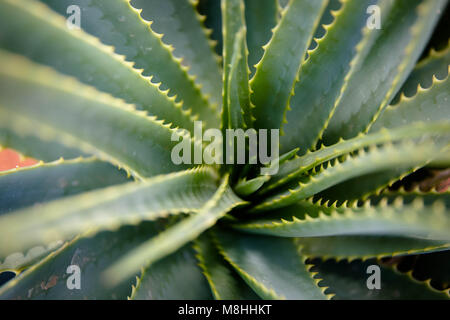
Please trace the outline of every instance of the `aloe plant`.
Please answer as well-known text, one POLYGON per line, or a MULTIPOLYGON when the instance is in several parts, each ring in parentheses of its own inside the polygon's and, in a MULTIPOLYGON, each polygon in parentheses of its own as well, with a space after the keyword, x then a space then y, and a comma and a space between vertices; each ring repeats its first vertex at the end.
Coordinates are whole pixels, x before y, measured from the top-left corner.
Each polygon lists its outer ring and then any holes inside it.
MULTIPOLYGON (((325 299, 449 298, 448 282, 434 289, 427 278, 448 279, 450 236, 450 193, 444 192, 389 187, 420 168, 449 166, 450 105, 449 47, 431 53, 418 62, 446 4, 446 0, 289 0, 225 0, 221 2, 222 55, 216 54, 196 1, 182 0, 0 0, 0 145, 40 160, 37 165, 0 172, 0 271, 12 271, 18 275, 0 288, 0 299, 325 299), (205 128, 236 129, 281 129, 280 156, 275 161, 280 170, 272 175, 261 174, 264 165, 177 165, 170 160, 176 137, 186 139, 191 147, 203 146, 193 134, 195 120, 201 120, 205 128), (384 258, 418 255, 425 257, 439 251, 438 259, 426 268, 427 279, 415 279, 414 272, 400 273, 395 259, 386 264, 384 258), (381 290, 372 290, 366 286, 371 264, 381 267, 381 290), (67 27, 68 6, 81 7, 81 29, 67 27), (367 8, 377 4, 381 13, 381 28, 369 28, 367 8), (81 287, 70 289, 71 265, 80 267, 81 287)), ((219 21, 213 10, 207 19, 219 21)))

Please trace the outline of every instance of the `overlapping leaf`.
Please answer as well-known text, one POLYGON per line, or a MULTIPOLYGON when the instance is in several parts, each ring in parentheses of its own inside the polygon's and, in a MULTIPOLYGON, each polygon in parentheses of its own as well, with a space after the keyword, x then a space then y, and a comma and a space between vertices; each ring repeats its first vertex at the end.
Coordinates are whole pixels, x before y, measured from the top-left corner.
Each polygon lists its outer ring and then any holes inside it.
MULTIPOLYGON (((206 230, 212 227, 215 223, 232 209, 245 203, 234 194, 228 183, 228 177, 225 175, 220 186, 217 190, 197 211, 197 212, 161 233, 157 236, 143 243, 137 248, 130 252, 111 267, 105 271, 104 277, 104 281, 114 284, 123 280, 144 265, 149 265, 174 252, 190 241, 195 239, 206 230)), ((187 208, 185 212, 192 211, 187 208)))
POLYGON ((399 145, 387 145, 383 147, 375 148, 371 148, 367 153, 363 150, 356 157, 351 157, 342 163, 336 161, 335 165, 330 167, 321 169, 318 173, 300 179, 297 186, 284 192, 267 197, 264 201, 256 206, 252 211, 261 211, 268 210, 285 206, 292 204, 299 200, 308 198, 341 182, 360 176, 391 169, 392 168, 421 166, 427 163, 433 156, 437 157, 445 147, 443 147, 425 140, 419 144, 414 144, 408 141, 404 142, 399 145))
POLYGON ((203 24, 206 17, 200 15, 195 11, 199 1, 183 0, 158 0, 154 1, 140 0, 132 0, 131 5, 136 8, 142 8, 141 16, 145 19, 153 22, 152 29, 156 32, 162 35, 163 42, 174 47, 173 54, 177 57, 182 59, 181 64, 189 68, 187 71, 195 78, 195 82, 200 84, 203 92, 210 96, 210 100, 219 107, 222 103, 221 88, 222 84, 221 71, 218 63, 220 59, 214 52, 215 42, 209 39, 211 30, 204 28, 203 24))
POLYGON ((400 236, 434 240, 450 241, 448 230, 450 226, 450 212, 441 199, 430 205, 424 205, 424 201, 420 197, 410 204, 399 202, 395 205, 386 206, 386 202, 376 206, 366 205, 362 207, 341 207, 334 209, 318 212, 317 216, 311 216, 308 211, 300 210, 296 212, 291 208, 280 210, 276 219, 263 217, 250 221, 238 223, 234 226, 238 229, 251 233, 271 235, 282 237, 317 237, 359 235, 400 236))
POLYGON ((170 98, 156 85, 151 82, 151 78, 142 75, 142 70, 133 69, 133 63, 125 61, 125 58, 114 53, 114 49, 100 43, 98 39, 91 36, 81 30, 69 29, 66 24, 66 19, 54 12, 43 4, 35 0, 13 1, 7 0, 0 2, 0 47, 22 54, 37 62, 49 65, 60 72, 76 77, 81 81, 136 105, 138 108, 146 110, 162 119, 189 130, 193 129, 190 112, 183 111, 180 103, 175 103, 174 98, 170 98))
POLYGON ((325 299, 328 297, 322 292, 326 289, 318 286, 319 280, 313 278, 313 274, 309 272, 309 268, 305 263, 305 258, 301 256, 294 242, 290 239, 286 239, 258 236, 250 236, 232 232, 216 231, 217 242, 221 253, 225 258, 235 269, 250 287, 263 299, 325 299))
POLYGON ((402 85, 413 68, 423 49, 447 1, 437 1, 433 0, 423 1, 400 0, 395 2, 387 1, 388 5, 392 5, 386 13, 382 8, 382 24, 381 29, 372 29, 367 34, 367 41, 362 49, 364 53, 355 63, 354 70, 348 79, 346 88, 340 99, 333 117, 330 121, 324 135, 324 139, 328 145, 335 142, 341 137, 350 138, 355 136, 360 132, 367 131, 371 124, 383 109, 388 105, 402 85))
POLYGON ((186 165, 175 165, 171 160, 171 153, 173 146, 178 142, 172 141, 172 136, 179 140, 182 136, 161 121, 157 121, 154 117, 150 117, 144 112, 137 112, 134 107, 82 84, 71 78, 58 74, 47 68, 33 63, 25 59, 2 51, 0 57, 3 65, 0 71, 0 107, 3 112, 15 114, 19 113, 20 117, 38 121, 44 125, 50 127, 55 131, 62 132, 73 137, 84 144, 84 150, 115 163, 129 170, 136 176, 149 176, 184 169, 186 165))
POLYGON ((376 2, 372 0, 352 0, 343 2, 339 11, 333 12, 334 20, 331 24, 325 27, 326 32, 322 39, 317 40, 317 47, 309 53, 308 61, 301 65, 298 77, 299 79, 293 90, 293 95, 290 100, 283 127, 283 135, 280 142, 284 152, 299 146, 302 154, 314 147, 335 108, 342 87, 346 85, 346 78, 351 68, 352 60, 358 58, 362 53, 357 47, 363 37, 363 28, 366 24, 367 18, 365 13, 368 7, 376 2))
POLYGON ((291 0, 283 11, 281 20, 274 29, 272 38, 264 47, 264 54, 257 66, 255 74, 250 83, 252 91, 251 100, 254 105, 253 114, 255 118, 255 128, 260 129, 279 129, 283 118, 299 67, 305 58, 306 52, 327 2, 326 0, 311 1, 291 0))
POLYGON ((323 146, 315 152, 308 152, 304 155, 299 157, 297 156, 293 159, 285 161, 280 165, 279 170, 271 179, 270 183, 263 190, 268 191, 280 186, 306 173, 310 170, 333 159, 350 154, 360 149, 385 143, 394 142, 410 139, 446 137, 450 131, 450 125, 444 121, 439 122, 425 123, 420 122, 412 124, 396 127, 389 130, 384 128, 383 129, 368 135, 361 134, 357 137, 345 141, 342 139, 336 144, 329 146, 323 146))
POLYGON ((214 193, 216 189, 216 175, 209 169, 194 169, 188 171, 155 177, 144 182, 138 183, 133 182, 81 194, 50 202, 46 204, 3 215, 0 218, 0 255, 26 250, 37 245, 45 245, 54 241, 68 239, 85 230, 97 231, 106 229, 113 230, 125 224, 136 224, 146 220, 153 220, 173 214, 196 211, 203 206, 214 193))
POLYGON ((214 109, 210 108, 207 99, 202 94, 198 86, 194 83, 194 79, 188 75, 187 70, 181 66, 180 61, 175 59, 172 55, 173 48, 163 43, 160 35, 154 32, 150 22, 142 19, 139 11, 133 8, 129 1, 115 0, 105 2, 101 0, 86 1, 82 0, 40 0, 62 15, 66 15, 67 8, 73 5, 78 6, 82 12, 81 17, 82 21, 81 28, 95 36, 105 44, 113 46, 116 53, 124 55, 128 61, 135 63, 134 68, 143 69, 143 75, 152 77, 153 83, 161 83, 160 89, 168 91, 169 96, 176 96, 177 101, 183 101, 183 105, 198 115, 211 126, 218 127, 218 117, 214 109))
POLYGON ((210 233, 206 233, 198 238, 195 242, 195 247, 199 264, 202 269, 205 276, 208 280, 211 290, 215 299, 220 300, 240 300, 244 299, 255 300, 259 297, 246 284, 239 276, 228 262, 219 254, 218 249, 210 233))
POLYGON ((56 160, 60 158, 73 159, 81 156, 85 156, 90 153, 85 151, 90 148, 82 147, 82 142, 75 138, 60 131, 54 130, 50 127, 44 125, 38 121, 24 117, 5 108, 0 107, 0 145, 4 148, 11 148, 26 156, 48 162, 56 160))

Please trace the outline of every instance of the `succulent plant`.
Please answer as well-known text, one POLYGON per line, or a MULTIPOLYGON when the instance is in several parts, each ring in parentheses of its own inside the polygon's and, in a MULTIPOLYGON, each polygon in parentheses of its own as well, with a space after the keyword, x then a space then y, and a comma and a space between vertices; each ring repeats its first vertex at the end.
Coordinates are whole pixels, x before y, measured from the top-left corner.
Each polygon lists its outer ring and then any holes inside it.
POLYGON ((196 0, 0 0, 0 144, 41 161, 37 165, 0 172, 0 270, 18 274, 0 288, 0 299, 325 299, 376 299, 449 298, 448 268, 450 241, 450 193, 390 187, 420 168, 447 168, 449 163, 450 107, 449 48, 431 52, 417 64, 447 3, 443 0, 289 0, 223 0, 217 13, 218 1, 200 4, 211 9, 205 17, 199 14, 196 0), (175 164, 170 155, 181 138, 190 150, 206 147, 195 135, 195 121, 202 121, 203 129, 281 130, 279 156, 268 164, 175 164), (400 273, 397 257, 417 256, 426 279, 416 279, 414 272, 400 273), (204 20, 221 25, 223 53, 217 54, 204 20), (380 271, 381 289, 371 286, 371 272, 380 271), (370 7, 381 15, 381 25, 373 24, 370 7), (81 281, 72 280, 78 269, 81 281), (74 23, 78 13, 81 29, 74 23), (439 282, 434 287, 428 277, 439 282))

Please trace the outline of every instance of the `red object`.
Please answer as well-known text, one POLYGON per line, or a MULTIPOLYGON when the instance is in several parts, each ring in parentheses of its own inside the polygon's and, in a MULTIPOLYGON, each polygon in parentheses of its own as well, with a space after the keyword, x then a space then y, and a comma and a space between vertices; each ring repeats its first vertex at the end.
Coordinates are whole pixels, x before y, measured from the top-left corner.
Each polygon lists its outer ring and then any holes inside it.
POLYGON ((20 167, 24 167, 33 165, 37 163, 38 161, 32 158, 21 158, 21 157, 18 153, 11 149, 5 149, 0 151, 0 171, 3 171, 12 169, 20 167))

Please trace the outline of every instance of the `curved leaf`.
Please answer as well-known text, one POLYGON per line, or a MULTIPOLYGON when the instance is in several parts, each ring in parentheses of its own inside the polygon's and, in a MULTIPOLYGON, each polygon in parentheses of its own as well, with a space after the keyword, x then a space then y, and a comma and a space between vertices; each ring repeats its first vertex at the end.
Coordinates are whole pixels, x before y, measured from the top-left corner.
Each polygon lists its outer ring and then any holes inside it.
MULTIPOLYGON (((316 29, 312 40, 308 49, 307 56, 309 56, 309 53, 314 50, 317 46, 317 42, 325 36, 327 32, 327 30, 333 22, 335 20, 335 16, 337 12, 343 6, 343 2, 348 0, 343 1, 339 0, 329 0, 327 5, 323 13, 319 24, 316 29)), ((290 0, 278 0, 279 4, 279 11, 281 12, 288 2, 290 0), (281 3, 286 1, 286 4, 281 3)))
POLYGON ((419 62, 411 73, 394 100, 390 103, 394 105, 398 103, 402 94, 408 97, 412 97, 417 93, 419 84, 421 88, 430 88, 433 84, 434 77, 441 80, 446 78, 448 75, 448 67, 450 64, 450 40, 446 48, 439 51, 431 50, 427 57, 419 62))
POLYGON ((321 16, 327 4, 326 0, 309 1, 291 0, 283 11, 281 20, 275 28, 271 40, 264 47, 264 55, 256 67, 256 71, 250 83, 252 91, 251 100, 255 107, 252 111, 255 118, 255 128, 260 129, 279 129, 282 122, 299 68, 305 57, 306 52, 321 16))
POLYGON ((251 108, 250 99, 250 89, 248 83, 249 72, 247 62, 247 55, 248 53, 245 40, 245 30, 243 27, 235 36, 234 48, 230 66, 227 92, 228 96, 227 98, 228 118, 228 124, 227 128, 243 128, 252 127, 252 123, 253 121, 250 108, 251 108))
POLYGON ((284 239, 278 238, 237 234, 231 231, 218 231, 215 234, 221 253, 225 258, 235 269, 250 287, 263 299, 324 299, 328 297, 322 292, 327 288, 322 288, 318 286, 319 280, 313 278, 314 274, 309 272, 309 267, 304 263, 306 259, 298 252, 298 249, 291 239, 284 239))

